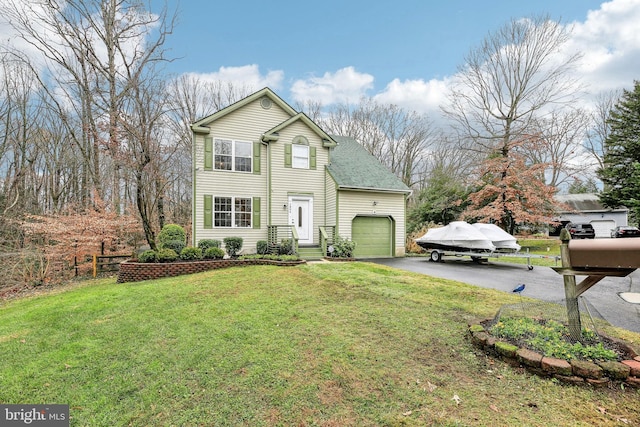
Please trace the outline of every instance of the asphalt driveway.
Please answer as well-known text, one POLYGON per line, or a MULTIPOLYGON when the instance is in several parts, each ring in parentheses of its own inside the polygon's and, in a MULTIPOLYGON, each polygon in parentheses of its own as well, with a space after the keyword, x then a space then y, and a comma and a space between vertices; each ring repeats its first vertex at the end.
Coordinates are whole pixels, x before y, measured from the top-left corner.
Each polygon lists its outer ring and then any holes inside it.
MULTIPOLYGON (((510 264, 490 260, 488 264, 477 264, 471 261, 469 257, 446 257, 444 262, 437 263, 429 261, 427 257, 408 257, 401 258, 369 259, 368 261, 431 276, 459 281, 477 286, 510 292, 520 283, 527 285, 522 295, 548 302, 564 304, 564 283, 562 277, 550 268, 537 266, 529 271, 525 265, 510 264)), ((623 293, 640 293, 640 269, 625 278, 607 277, 581 295, 581 299, 585 300, 592 315, 602 317, 614 326, 640 333, 640 304, 628 302, 619 295, 623 293)), ((575 278, 579 284, 582 279, 582 275, 575 278)))

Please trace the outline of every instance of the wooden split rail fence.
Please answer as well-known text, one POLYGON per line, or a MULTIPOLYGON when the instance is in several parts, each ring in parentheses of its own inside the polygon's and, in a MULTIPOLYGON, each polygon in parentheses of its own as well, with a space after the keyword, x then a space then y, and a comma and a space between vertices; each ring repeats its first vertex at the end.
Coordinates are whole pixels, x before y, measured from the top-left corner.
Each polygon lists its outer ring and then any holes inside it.
POLYGON ((105 272, 111 272, 119 270, 119 266, 121 262, 131 258, 131 254, 124 255, 120 254, 120 255, 115 254, 109 255, 101 255, 96 254, 92 255, 93 277, 97 277, 98 273, 105 272))

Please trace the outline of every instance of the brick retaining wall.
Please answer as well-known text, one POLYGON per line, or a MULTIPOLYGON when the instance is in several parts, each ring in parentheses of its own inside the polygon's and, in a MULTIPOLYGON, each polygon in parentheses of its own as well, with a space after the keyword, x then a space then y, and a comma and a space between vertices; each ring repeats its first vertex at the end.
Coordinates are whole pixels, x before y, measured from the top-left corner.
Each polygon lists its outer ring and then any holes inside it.
POLYGON ((135 282, 140 281, 157 279, 167 277, 173 277, 188 274, 192 274, 217 269, 245 265, 267 265, 294 266, 307 262, 303 260, 297 261, 281 261, 261 259, 250 259, 246 260, 228 259, 223 260, 214 260, 164 263, 141 263, 133 261, 126 261, 121 263, 118 274, 117 283, 135 282))
POLYGON ((597 387, 609 386, 612 382, 621 382, 640 389, 640 357, 636 349, 623 342, 618 342, 625 347, 631 359, 618 362, 591 362, 574 360, 570 362, 563 360, 544 356, 536 352, 525 349, 503 342, 489 334, 480 323, 470 324, 469 331, 472 343, 486 352, 500 357, 509 363, 521 366, 533 373, 542 376, 555 378, 563 382, 573 384, 586 384, 597 387))

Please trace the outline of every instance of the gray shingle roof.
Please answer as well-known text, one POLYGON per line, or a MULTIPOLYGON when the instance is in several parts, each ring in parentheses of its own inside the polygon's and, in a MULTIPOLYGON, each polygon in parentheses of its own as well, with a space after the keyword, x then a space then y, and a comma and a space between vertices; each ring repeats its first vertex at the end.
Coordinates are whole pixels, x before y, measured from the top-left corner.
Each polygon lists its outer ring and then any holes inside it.
POLYGON ((605 207, 601 204, 598 194, 589 193, 584 194, 578 194, 556 195, 554 199, 569 206, 573 210, 579 212, 599 212, 622 211, 626 211, 626 207, 620 207, 613 209, 605 207))
POLYGON ((339 144, 331 151, 331 162, 328 166, 328 170, 340 189, 357 189, 408 193, 412 191, 353 138, 331 135, 332 139, 339 144))

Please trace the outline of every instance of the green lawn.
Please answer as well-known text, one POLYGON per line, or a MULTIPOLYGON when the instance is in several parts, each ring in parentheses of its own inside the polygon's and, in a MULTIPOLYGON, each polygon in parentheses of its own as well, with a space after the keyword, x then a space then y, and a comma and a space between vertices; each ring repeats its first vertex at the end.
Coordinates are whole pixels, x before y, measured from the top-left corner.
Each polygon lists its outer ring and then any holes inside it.
POLYGON ((519 239, 518 242, 521 246, 520 254, 524 255, 529 254, 535 256, 530 258, 501 256, 497 261, 502 262, 507 262, 521 264, 528 264, 535 266, 548 266, 546 267, 561 266, 561 261, 559 260, 560 252, 560 240, 556 238, 551 238, 547 239, 519 239))
MULTIPOLYGON (((64 290, 0 304, 0 403, 69 403, 73 426, 230 426, 398 426, 402 425, 475 426, 501 425, 542 426, 640 425, 640 392, 631 389, 601 390, 564 385, 533 375, 477 352, 466 337, 467 320, 493 316, 501 305, 521 301, 513 295, 360 262, 313 264, 287 268, 268 266, 236 268, 149 282, 118 284, 112 278, 71 285, 64 290)), ((626 332, 626 337, 639 341, 639 335, 626 332)))

